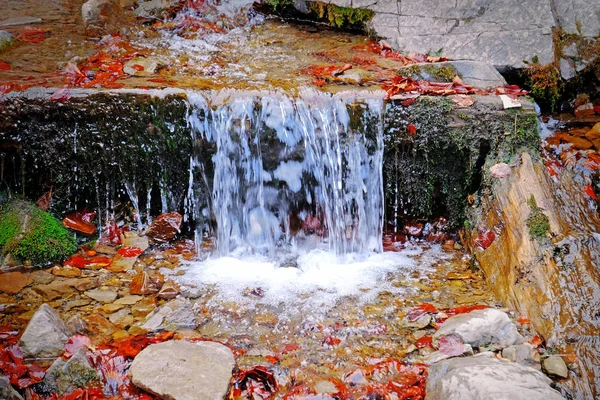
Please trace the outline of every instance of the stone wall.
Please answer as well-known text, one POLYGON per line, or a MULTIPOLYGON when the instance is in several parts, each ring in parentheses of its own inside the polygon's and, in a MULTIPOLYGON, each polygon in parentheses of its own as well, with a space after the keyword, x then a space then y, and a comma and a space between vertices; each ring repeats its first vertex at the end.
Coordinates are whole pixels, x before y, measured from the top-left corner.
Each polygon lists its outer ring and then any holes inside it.
POLYGON ((531 60, 535 55, 543 65, 554 61, 553 28, 561 27, 566 33, 576 34, 594 40, 600 33, 600 4, 596 1, 570 0, 505 0, 501 1, 485 0, 325 0, 341 7, 368 8, 377 13, 369 25, 375 34, 388 40, 392 46, 405 52, 432 53, 439 52, 448 58, 486 61, 499 68, 524 66, 523 60, 531 60))

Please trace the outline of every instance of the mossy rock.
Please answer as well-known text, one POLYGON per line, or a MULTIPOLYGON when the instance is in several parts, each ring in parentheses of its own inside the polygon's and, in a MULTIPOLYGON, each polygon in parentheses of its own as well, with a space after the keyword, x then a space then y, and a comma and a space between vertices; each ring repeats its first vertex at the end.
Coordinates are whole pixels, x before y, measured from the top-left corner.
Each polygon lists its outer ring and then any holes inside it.
POLYGON ((543 241, 550 230, 549 218, 543 212, 538 206, 534 196, 532 194, 528 201, 528 205, 531 211, 526 221, 526 224, 532 237, 539 241, 543 241))
POLYGON ((40 265, 63 260, 76 251, 77 247, 74 235, 65 228, 60 221, 47 212, 40 209, 33 204, 22 200, 14 200, 3 207, 0 213, 0 252, 22 262, 30 262, 35 265, 40 265))

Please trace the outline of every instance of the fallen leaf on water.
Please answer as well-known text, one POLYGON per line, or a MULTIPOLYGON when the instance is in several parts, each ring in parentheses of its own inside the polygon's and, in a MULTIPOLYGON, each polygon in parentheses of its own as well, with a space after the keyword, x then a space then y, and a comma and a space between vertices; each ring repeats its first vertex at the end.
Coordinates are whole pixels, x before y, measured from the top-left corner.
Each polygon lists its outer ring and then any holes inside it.
POLYGON ((69 89, 67 88, 62 88, 55 91, 50 98, 52 100, 59 102, 64 102, 70 99, 71 98, 71 94, 69 89))
POLYGON ((595 192, 594 188, 590 185, 589 184, 584 186, 584 193, 588 195, 590 197, 595 200, 597 200, 599 199, 595 192))
POLYGON ((531 323, 528 317, 524 316, 520 316, 517 318, 517 322, 519 322, 521 324, 529 324, 531 323))
POLYGON ((123 247, 117 251, 117 253, 124 257, 134 257, 139 256, 143 252, 141 248, 135 247, 123 247))
POLYGON ((433 347, 432 341, 432 337, 430 336, 423 336, 416 341, 415 345, 417 348, 432 347, 433 347))
POLYGON ((408 125, 407 128, 408 133, 412 135, 415 135, 417 131, 417 129, 415 125, 411 123, 411 124, 408 125))
POLYGON ((412 309, 407 315, 408 320, 412 322, 412 321, 416 321, 418 318, 427 313, 434 313, 438 311, 436 307, 429 303, 424 303, 419 306, 415 308, 412 309))
POLYGON ((84 210, 75 212, 68 215, 63 219, 63 225, 68 228, 85 234, 90 235, 94 233, 97 227, 91 221, 95 218, 96 212, 87 212, 84 208, 84 210))
POLYGON ((34 44, 38 44, 44 41, 48 36, 48 32, 44 30, 39 28, 25 27, 15 37, 20 41, 26 42, 34 44))
POLYGON ((11 69, 11 67, 8 63, 1 61, 0 62, 0 70, 2 70, 7 71, 11 69))
POLYGON ((480 232, 478 236, 475 240, 475 245, 480 248, 484 250, 486 249, 492 244, 496 237, 494 231, 490 230, 484 230, 480 232))

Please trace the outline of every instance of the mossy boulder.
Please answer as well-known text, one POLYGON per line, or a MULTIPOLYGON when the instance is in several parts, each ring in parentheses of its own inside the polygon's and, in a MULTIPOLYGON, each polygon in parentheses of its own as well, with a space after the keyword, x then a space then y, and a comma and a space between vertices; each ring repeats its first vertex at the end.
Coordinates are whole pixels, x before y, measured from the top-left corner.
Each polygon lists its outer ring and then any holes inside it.
POLYGON ((3 206, 0 212, 0 253, 7 255, 20 262, 29 262, 35 265, 42 265, 50 262, 61 261, 65 259, 77 249, 76 241, 72 233, 67 230, 58 219, 29 202, 21 200, 15 200, 3 206))

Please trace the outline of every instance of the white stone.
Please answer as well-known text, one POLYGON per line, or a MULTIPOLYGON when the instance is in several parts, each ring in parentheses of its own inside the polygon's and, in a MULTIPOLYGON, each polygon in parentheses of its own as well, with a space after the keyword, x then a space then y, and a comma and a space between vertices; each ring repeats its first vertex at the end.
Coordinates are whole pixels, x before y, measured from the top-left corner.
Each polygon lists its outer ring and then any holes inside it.
POLYGON ((52 357, 61 355, 64 351, 64 343, 69 339, 67 326, 62 320, 56 310, 47 304, 42 304, 33 316, 20 339, 19 344, 23 351, 25 357, 52 357))

